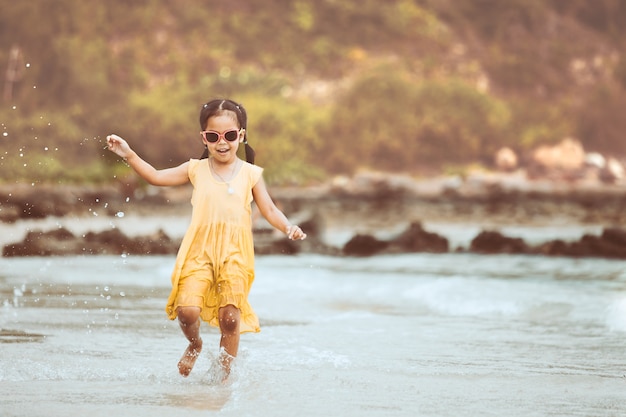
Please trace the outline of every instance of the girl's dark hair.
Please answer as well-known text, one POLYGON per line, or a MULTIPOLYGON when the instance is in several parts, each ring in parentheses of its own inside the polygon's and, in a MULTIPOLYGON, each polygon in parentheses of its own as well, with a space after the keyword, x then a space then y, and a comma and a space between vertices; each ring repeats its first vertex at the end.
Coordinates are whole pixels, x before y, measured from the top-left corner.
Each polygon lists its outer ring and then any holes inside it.
MULTIPOLYGON (((232 100, 226 99, 214 99, 204 104, 200 112, 199 120, 201 129, 204 130, 209 118, 220 115, 225 111, 231 111, 236 115, 239 128, 245 130, 244 136, 244 140, 246 161, 252 164, 254 164, 255 153, 252 147, 248 144, 247 137, 247 115, 243 106, 232 100)), ((208 149, 206 149, 200 159, 208 158, 208 149)))

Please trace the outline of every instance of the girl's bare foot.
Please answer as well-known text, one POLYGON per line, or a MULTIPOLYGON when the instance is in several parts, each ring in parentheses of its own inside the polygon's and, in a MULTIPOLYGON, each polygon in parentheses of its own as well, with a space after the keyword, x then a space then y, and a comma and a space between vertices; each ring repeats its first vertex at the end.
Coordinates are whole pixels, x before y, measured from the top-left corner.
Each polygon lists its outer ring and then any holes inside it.
POLYGON ((229 354, 222 348, 218 359, 219 365, 221 369, 221 382, 224 383, 228 378, 230 374, 232 362, 234 361, 235 357, 229 354))
POLYGON ((178 368, 180 373, 183 377, 187 377, 190 373, 193 368, 198 357, 201 352, 202 348, 202 339, 198 339, 195 341, 190 343, 183 355, 178 364, 178 368))

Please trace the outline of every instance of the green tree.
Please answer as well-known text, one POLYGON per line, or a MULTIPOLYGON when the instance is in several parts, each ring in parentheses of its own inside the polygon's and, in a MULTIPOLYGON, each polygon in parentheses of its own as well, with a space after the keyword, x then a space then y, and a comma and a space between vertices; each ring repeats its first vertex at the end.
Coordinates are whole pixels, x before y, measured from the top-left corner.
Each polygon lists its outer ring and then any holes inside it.
POLYGON ((446 164, 466 164, 492 155, 495 150, 507 141, 507 130, 512 117, 506 103, 480 92, 474 87, 460 80, 445 82, 412 79, 408 73, 390 68, 381 68, 376 72, 361 79, 338 101, 334 110, 327 136, 332 137, 335 145, 327 162, 321 155, 317 161, 332 171, 348 173, 362 167, 388 171, 411 170, 418 172, 424 168, 440 167, 446 164))

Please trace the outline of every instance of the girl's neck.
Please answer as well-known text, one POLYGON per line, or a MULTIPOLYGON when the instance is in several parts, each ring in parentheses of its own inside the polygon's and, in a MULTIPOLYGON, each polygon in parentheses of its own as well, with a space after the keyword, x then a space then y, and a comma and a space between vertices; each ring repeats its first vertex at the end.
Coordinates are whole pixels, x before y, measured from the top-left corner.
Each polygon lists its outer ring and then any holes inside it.
POLYGON ((221 179, 225 181, 229 180, 233 178, 237 170, 240 159, 236 157, 231 161, 219 162, 214 158, 210 157, 208 160, 211 170, 221 179))
POLYGON ((216 158, 211 156, 209 159, 209 163, 211 164, 213 168, 218 169, 228 169, 239 163, 240 159, 239 158, 235 156, 235 157, 229 160, 225 161, 221 161, 216 158))

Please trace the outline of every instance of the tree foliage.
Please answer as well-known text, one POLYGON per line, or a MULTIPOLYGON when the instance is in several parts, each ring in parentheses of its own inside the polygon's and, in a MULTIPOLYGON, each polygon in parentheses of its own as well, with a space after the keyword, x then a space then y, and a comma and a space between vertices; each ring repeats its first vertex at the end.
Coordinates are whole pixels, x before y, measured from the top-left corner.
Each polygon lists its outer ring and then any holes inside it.
POLYGON ((345 95, 339 100, 332 117, 328 134, 334 142, 332 168, 339 172, 352 171, 363 165, 385 171, 419 171, 420 167, 434 168, 444 160, 449 164, 466 164, 481 160, 484 155, 491 154, 500 146, 506 145, 511 114, 507 104, 481 92, 462 80, 430 81, 414 82, 406 72, 390 68, 381 68, 371 75, 363 78, 345 95))
POLYGON ((423 165, 432 168, 490 160, 494 151, 505 144, 522 150, 569 136, 579 137, 588 149, 626 155, 622 110, 626 100, 625 2, 613 0, 510 0, 462 0, 319 1, 289 0, 147 0, 92 2, 73 0, 0 1, 0 69, 4 75, 0 113, 0 171, 4 181, 107 181, 118 172, 117 158, 104 149, 104 137, 113 131, 129 139, 135 149, 157 167, 171 166, 202 154, 197 117, 201 104, 213 97, 230 97, 245 104, 250 116, 249 134, 270 183, 315 181, 330 173, 349 173, 359 168, 417 172, 423 165))

